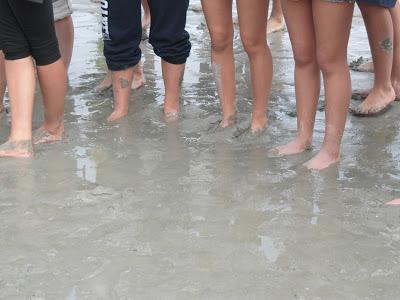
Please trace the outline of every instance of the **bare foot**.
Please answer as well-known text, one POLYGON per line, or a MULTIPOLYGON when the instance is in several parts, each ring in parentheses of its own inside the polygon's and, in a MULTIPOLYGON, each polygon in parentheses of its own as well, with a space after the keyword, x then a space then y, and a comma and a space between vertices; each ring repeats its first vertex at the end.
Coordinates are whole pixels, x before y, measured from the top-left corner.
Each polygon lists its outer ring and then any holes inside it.
POLYGON ((338 154, 333 154, 323 149, 321 149, 321 151, 313 158, 309 161, 304 164, 304 166, 308 168, 310 170, 323 170, 340 161, 340 155, 338 154))
POLYGON ((5 157, 24 158, 30 158, 33 156, 33 152, 32 141, 30 140, 24 140, 20 141, 9 141, 1 145, 0 146, 0 157, 5 157))
POLYGON ((267 23, 267 35, 272 33, 284 30, 285 26, 285 22, 283 17, 281 18, 274 17, 270 17, 270 18, 267 23))
POLYGON ((368 61, 370 62, 366 62, 362 64, 357 67, 357 71, 362 72, 369 72, 373 73, 374 71, 374 66, 372 61, 368 61))
POLYGON ((386 90, 377 89, 373 89, 366 99, 366 100, 362 102, 359 106, 350 109, 351 113, 357 116, 372 116, 380 113, 384 111, 391 103, 395 101, 396 96, 393 88, 391 87, 386 90))
POLYGON ((396 199, 389 202, 385 204, 387 205, 400 205, 400 198, 398 199, 396 199))
POLYGON ((370 93, 371 93, 372 89, 367 89, 363 90, 354 90, 352 93, 352 99, 357 100, 363 100, 367 98, 370 93))
POLYGON ((143 74, 140 75, 142 76, 134 76, 132 81, 131 88, 132 90, 136 90, 142 87, 146 84, 146 80, 143 74))
POLYGON ((64 132, 64 124, 62 123, 54 130, 48 130, 45 125, 42 125, 41 127, 34 131, 33 136, 33 143, 36 145, 46 143, 50 143, 60 141, 62 140, 64 132))
POLYGON ((166 98, 164 101, 164 112, 165 116, 172 115, 178 115, 179 113, 179 99, 170 99, 166 98))
POLYGON ((260 118, 254 118, 253 116, 252 123, 250 128, 250 132, 254 135, 258 135, 262 133, 267 127, 268 123, 268 120, 266 116, 264 116, 260 118))
POLYGON ((95 92, 100 93, 101 93, 111 88, 112 86, 112 78, 110 73, 107 73, 106 77, 103 80, 95 89, 95 92))
POLYGON ((392 85, 395 92, 396 97, 396 101, 400 101, 400 81, 394 80, 392 80, 392 85))
POLYGON ((285 145, 280 146, 272 150, 275 152, 279 155, 285 156, 288 155, 293 155, 301 153, 308 150, 311 150, 311 142, 307 141, 304 141, 298 138, 295 139, 295 140, 285 145))
POLYGON ((223 118, 219 124, 219 127, 223 129, 226 128, 230 127, 236 124, 237 122, 237 118, 236 114, 234 114, 226 118, 223 118))
POLYGON ((114 110, 107 119, 108 122, 113 122, 118 120, 124 117, 128 114, 128 109, 121 109, 119 110, 114 110))
POLYGON ((179 112, 166 112, 168 113, 164 113, 165 122, 168 123, 176 122, 179 118, 179 112))

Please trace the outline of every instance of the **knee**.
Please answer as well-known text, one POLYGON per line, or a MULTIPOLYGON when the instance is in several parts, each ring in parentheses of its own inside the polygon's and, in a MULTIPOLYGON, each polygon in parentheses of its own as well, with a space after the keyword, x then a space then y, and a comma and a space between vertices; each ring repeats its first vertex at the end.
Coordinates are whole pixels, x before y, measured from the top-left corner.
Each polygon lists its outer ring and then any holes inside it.
POLYGON ((302 68, 302 67, 306 67, 314 65, 316 66, 317 64, 317 59, 315 51, 304 49, 306 50, 295 51, 294 54, 294 58, 296 66, 302 68))
POLYGON ((252 34, 253 35, 242 34, 241 37, 241 41, 242 39, 243 46, 246 52, 249 56, 250 57, 258 53, 259 53, 260 50, 264 52, 267 47, 267 41, 262 38, 257 37, 252 34))
POLYGON ((210 33, 211 37, 211 45, 212 51, 216 53, 220 53, 225 51, 233 47, 233 33, 220 31, 213 31, 210 33))
POLYGON ((338 68, 343 67, 347 68, 346 58, 341 56, 336 53, 328 51, 317 51, 317 59, 318 65, 322 73, 326 75, 336 71, 338 68))

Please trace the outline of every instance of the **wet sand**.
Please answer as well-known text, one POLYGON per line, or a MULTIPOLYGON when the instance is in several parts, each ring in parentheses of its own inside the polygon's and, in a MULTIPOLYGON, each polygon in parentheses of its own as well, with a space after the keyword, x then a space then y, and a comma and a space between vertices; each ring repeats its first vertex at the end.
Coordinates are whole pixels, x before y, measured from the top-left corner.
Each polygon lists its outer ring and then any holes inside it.
MULTIPOLYGON (((290 158, 268 158, 267 150, 294 137, 296 128, 292 57, 287 32, 277 33, 269 38, 274 55, 275 73, 270 110, 271 128, 257 140, 244 135, 236 139, 236 132, 249 125, 251 106, 249 83, 249 68, 239 40, 235 39, 237 64, 239 123, 237 128, 221 131, 214 130, 212 124, 219 119, 219 106, 211 70, 209 38, 200 13, 190 11, 188 19, 188 29, 192 35, 193 49, 184 80, 181 120, 168 126, 162 119, 162 82, 159 62, 147 42, 143 44, 147 86, 133 93, 129 117, 116 124, 107 124, 104 119, 111 111, 111 91, 100 96, 91 91, 105 73, 101 50, 99 16, 95 5, 85 0, 76 0, 75 4, 76 46, 70 73, 70 87, 66 111, 66 139, 61 143, 37 147, 34 160, 0 160, 0 299, 67 299, 368 299, 391 300, 400 299, 400 211, 398 206, 385 206, 386 202, 400 197, 400 104, 396 103, 389 112, 378 118, 363 119, 348 117, 341 164, 321 173, 305 171, 300 165, 312 156, 322 142, 324 127, 323 98, 316 122, 314 151, 290 158)), ((349 53, 349 61, 369 54, 367 38, 358 14, 354 21, 349 53)), ((373 75, 352 73, 355 88, 369 87, 373 75)), ((0 143, 6 139, 9 130, 8 117, 0 122, 0 143)), ((35 127, 40 125, 41 116, 39 100, 35 115, 35 127)))

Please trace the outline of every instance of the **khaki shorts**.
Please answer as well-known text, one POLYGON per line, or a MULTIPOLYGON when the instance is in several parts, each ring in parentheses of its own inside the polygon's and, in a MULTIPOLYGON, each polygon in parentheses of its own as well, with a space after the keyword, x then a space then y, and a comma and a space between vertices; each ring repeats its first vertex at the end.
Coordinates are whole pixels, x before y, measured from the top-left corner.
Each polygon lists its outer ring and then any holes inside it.
POLYGON ((67 17, 71 16, 72 12, 72 8, 71 1, 69 0, 53 0, 53 1, 54 21, 58 21, 67 17))

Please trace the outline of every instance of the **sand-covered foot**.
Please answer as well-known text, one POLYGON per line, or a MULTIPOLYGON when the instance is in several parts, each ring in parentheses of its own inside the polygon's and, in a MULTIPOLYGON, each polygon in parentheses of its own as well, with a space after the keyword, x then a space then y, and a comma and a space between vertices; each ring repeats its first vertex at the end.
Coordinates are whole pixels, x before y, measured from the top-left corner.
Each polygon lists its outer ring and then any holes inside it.
POLYGON ((142 87, 146 84, 146 80, 144 76, 144 75, 140 76, 134 76, 132 81, 131 88, 132 90, 136 90, 142 87))
POLYGON ((389 108, 391 103, 395 101, 396 96, 393 87, 385 91, 383 90, 373 89, 366 99, 361 104, 354 108, 350 108, 351 113, 356 116, 374 116, 384 112, 389 108))
POLYGON ((285 29, 285 23, 284 18, 271 17, 268 21, 267 24, 267 35, 276 32, 281 31, 285 29))
POLYGON ((396 101, 400 101, 400 79, 399 81, 397 80, 392 80, 392 86, 394 90, 396 98, 396 101))
POLYGON ((169 120, 175 121, 179 116, 179 112, 180 108, 179 106, 180 104, 178 99, 174 99, 166 98, 164 101, 164 114, 166 121, 169 120))
POLYGON ((128 110, 124 110, 123 109, 119 110, 114 110, 107 119, 108 122, 113 122, 118 120, 124 117, 128 114, 128 110))
POLYGON ((1 145, 0 146, 0 157, 4 157, 25 158, 30 158, 34 155, 33 154, 32 140, 23 140, 19 141, 9 141, 1 145))
POLYGON ((327 151, 323 150, 321 150, 316 156, 309 161, 304 164, 304 166, 310 170, 317 170, 315 171, 323 170, 327 168, 340 161, 340 155, 338 154, 333 154, 327 151))
POLYGON ((395 199, 387 203, 385 204, 387 205, 399 206, 398 205, 400 206, 400 197, 399 199, 395 199))
POLYGON ((219 128, 224 129, 232 126, 236 124, 237 122, 237 118, 236 114, 235 114, 228 117, 224 117, 219 123, 219 128))
POLYGON ((303 153, 301 152, 307 151, 312 149, 311 144, 311 142, 298 139, 295 139, 295 140, 285 145, 280 146, 273 149, 272 151, 276 153, 281 156, 293 155, 303 153))
POLYGON ((108 73, 101 83, 96 87, 95 86, 95 91, 96 93, 100 93, 104 92, 112 87, 112 78, 110 73, 108 73))
POLYGON ((170 123, 178 121, 179 117, 179 111, 170 111, 168 112, 164 112, 164 118, 166 123, 170 123))
POLYGON ((264 132, 268 125, 268 120, 266 116, 265 117, 257 118, 253 118, 252 123, 250 129, 250 133, 254 135, 259 135, 264 132))
POLYGON ((366 62, 360 65, 356 68, 357 71, 362 72, 368 72, 373 73, 374 71, 374 66, 372 61, 367 61, 369 62, 366 62))
POLYGON ((349 66, 351 70, 358 72, 374 72, 374 68, 373 63, 371 59, 366 59, 363 57, 359 57, 358 59, 351 62, 349 66))
POLYGON ((60 141, 62 140, 64 132, 64 125, 63 123, 54 130, 48 130, 44 125, 39 128, 33 132, 33 143, 36 145, 46 143, 50 143, 60 141))
POLYGON ((366 89, 362 90, 354 90, 352 93, 352 99, 361 101, 362 100, 366 99, 370 93, 371 93, 372 89, 366 89))

